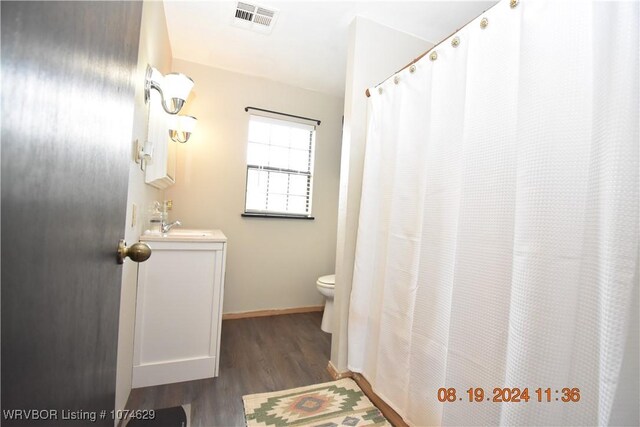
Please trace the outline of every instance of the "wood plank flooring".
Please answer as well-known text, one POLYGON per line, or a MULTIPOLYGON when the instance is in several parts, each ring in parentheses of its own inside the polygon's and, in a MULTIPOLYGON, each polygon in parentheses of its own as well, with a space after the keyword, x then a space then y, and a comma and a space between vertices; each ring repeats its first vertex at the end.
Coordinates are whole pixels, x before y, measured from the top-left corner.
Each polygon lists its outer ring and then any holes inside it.
POLYGON ((304 313, 266 317, 228 320, 222 322, 220 374, 217 378, 135 389, 130 394, 127 409, 158 409, 190 403, 192 427, 224 427, 245 426, 241 395, 281 390, 324 382, 332 380, 326 369, 330 354, 331 335, 320 331, 321 313, 304 313))

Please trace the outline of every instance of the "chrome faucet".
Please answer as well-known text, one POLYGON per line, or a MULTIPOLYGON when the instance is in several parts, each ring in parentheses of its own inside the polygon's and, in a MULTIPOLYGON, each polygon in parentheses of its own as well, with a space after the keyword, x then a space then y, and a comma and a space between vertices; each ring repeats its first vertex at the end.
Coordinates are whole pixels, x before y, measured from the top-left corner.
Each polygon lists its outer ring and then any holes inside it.
POLYGON ((169 232, 171 228, 175 227, 173 226, 178 226, 182 225, 180 221, 178 220, 175 221, 171 223, 166 223, 164 219, 164 217, 161 224, 161 230, 163 234, 165 234, 169 232))
POLYGON ((171 223, 167 223, 168 211, 172 209, 172 200, 166 200, 162 203, 161 208, 162 209, 161 230, 162 234, 166 234, 175 226, 182 226, 181 222, 177 220, 171 223))

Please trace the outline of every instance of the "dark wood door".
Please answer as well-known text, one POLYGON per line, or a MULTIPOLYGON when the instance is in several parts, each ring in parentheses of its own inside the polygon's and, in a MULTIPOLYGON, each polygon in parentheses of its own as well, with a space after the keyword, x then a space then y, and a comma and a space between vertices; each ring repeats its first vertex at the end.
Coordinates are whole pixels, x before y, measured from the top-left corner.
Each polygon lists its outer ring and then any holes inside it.
MULTIPOLYGON (((1 236, 2 249, 1 278, 1 358, 2 425, 24 424, 7 420, 8 409, 49 409, 58 411, 58 420, 44 422, 49 425, 95 425, 90 421, 64 420, 62 411, 112 411, 114 405, 121 268, 115 261, 117 242, 124 234, 126 200, 134 105, 134 76, 137 60, 142 2, 13 2, 1 1, 1 63, 2 67, 1 236)), ((113 425, 109 412, 98 424, 113 425)))

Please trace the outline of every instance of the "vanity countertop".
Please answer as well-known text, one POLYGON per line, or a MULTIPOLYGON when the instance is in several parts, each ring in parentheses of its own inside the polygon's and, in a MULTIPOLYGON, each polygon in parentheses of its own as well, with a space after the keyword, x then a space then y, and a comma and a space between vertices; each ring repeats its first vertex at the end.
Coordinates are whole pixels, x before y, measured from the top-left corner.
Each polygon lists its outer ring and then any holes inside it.
POLYGON ((225 242, 228 240, 221 230, 217 229, 193 229, 175 228, 164 234, 147 232, 143 233, 140 237, 140 241, 144 242, 151 241, 159 242, 164 241, 202 242, 225 242))

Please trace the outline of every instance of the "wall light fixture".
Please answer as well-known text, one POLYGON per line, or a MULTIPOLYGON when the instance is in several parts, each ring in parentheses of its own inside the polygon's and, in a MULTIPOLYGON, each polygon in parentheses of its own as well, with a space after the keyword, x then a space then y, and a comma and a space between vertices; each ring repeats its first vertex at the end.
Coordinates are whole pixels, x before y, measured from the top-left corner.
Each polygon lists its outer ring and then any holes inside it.
POLYGON ((160 93, 162 99, 161 102, 163 109, 169 114, 175 115, 181 110, 194 84, 193 80, 189 77, 181 73, 171 73, 166 75, 162 75, 159 70, 151 66, 147 66, 145 82, 145 103, 149 102, 151 95, 151 90, 154 89, 160 93))
POLYGON ((191 134, 195 128, 197 121, 196 117, 184 115, 179 116, 173 116, 169 124, 169 134, 172 140, 176 142, 182 143, 186 143, 189 139, 191 134))

